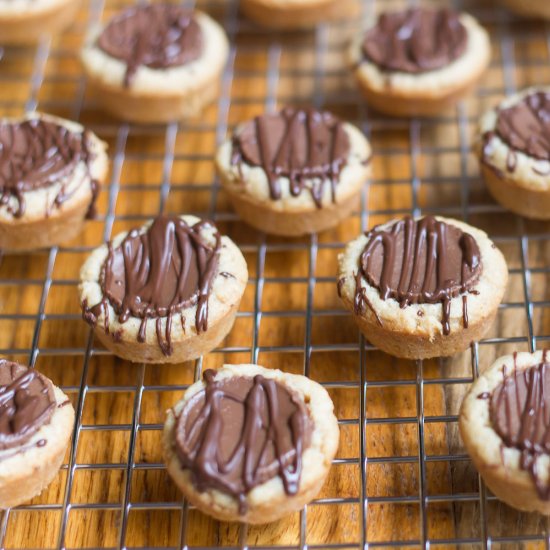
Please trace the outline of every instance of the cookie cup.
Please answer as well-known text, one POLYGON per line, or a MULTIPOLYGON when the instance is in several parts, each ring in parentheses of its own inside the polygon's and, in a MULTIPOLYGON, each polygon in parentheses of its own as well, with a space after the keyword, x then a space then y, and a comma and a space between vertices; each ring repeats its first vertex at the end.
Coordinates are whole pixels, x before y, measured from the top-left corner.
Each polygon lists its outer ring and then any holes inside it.
POLYGON ((7 2, 2 2, 0 9, 0 33, 3 45, 29 45, 38 42, 42 37, 59 33, 73 23, 80 7, 80 0, 14 0, 7 2))
POLYGON ((95 45, 102 28, 97 28, 90 34, 81 53, 81 60, 89 85, 102 108, 114 116, 131 122, 144 123, 163 123, 198 116, 205 106, 211 103, 218 97, 220 77, 227 60, 229 49, 227 38, 221 26, 204 13, 195 11, 194 15, 201 29, 203 40, 203 51, 199 58, 181 66, 164 69, 155 69, 140 65, 126 88, 124 82, 127 66, 124 62, 109 55, 95 45))
POLYGON ((281 236, 294 237, 319 232, 335 226, 348 217, 357 206, 362 188, 371 174, 371 146, 363 134, 351 124, 345 123, 344 128, 350 141, 350 150, 346 164, 341 171, 336 184, 335 202, 332 201, 331 182, 326 180, 321 202, 322 208, 317 207, 309 190, 305 189, 297 196, 291 195, 289 178, 279 176, 278 180, 281 190, 281 199, 271 199, 268 179, 262 167, 248 165, 244 161, 238 165, 232 165, 232 143, 230 138, 221 145, 216 157, 216 165, 224 190, 227 194, 233 207, 241 219, 258 230, 281 236))
POLYGON ((362 51, 363 33, 352 42, 349 51, 349 59, 359 88, 369 105, 380 112, 392 116, 433 116, 452 106, 472 90, 489 65, 491 52, 489 37, 487 31, 471 16, 464 13, 460 15, 460 20, 467 30, 467 46, 465 51, 460 57, 443 68, 419 74, 413 74, 396 71, 386 71, 365 58, 362 51))
POLYGON ((8 508, 16 506, 25 502, 40 494, 55 478, 60 468, 68 446, 74 423, 75 416, 73 407, 68 401, 68 397, 58 388, 54 386, 54 394, 57 405, 48 423, 44 425, 22 446, 22 450, 10 449, 0 452, 0 508, 8 508), (42 447, 38 444, 42 439, 46 442, 42 447))
POLYGON ((240 10, 246 17, 264 27, 282 30, 288 30, 311 29, 320 23, 352 16, 359 12, 356 3, 352 0, 337 1, 333 0, 241 0, 240 5, 240 10))
MULTIPOLYGON (((462 404, 459 419, 459 429, 467 451, 480 475, 496 497, 515 508, 527 512, 538 512, 545 515, 550 515, 550 502, 539 497, 533 480, 529 472, 520 467, 521 451, 507 446, 494 429, 490 417, 490 399, 479 398, 484 394, 491 394, 503 380, 503 367, 509 375, 516 369, 522 371, 543 362, 543 352, 539 351, 532 354, 524 352, 518 353, 515 362, 513 355, 507 355, 496 360, 472 385, 462 404)), ((550 455, 544 455, 537 460, 537 470, 543 483, 549 483, 550 455)))
MULTIPOLYGON (((9 210, 17 205, 17 200, 12 197, 8 203, 0 206, 0 249, 7 252, 21 252, 54 246, 72 240, 82 231, 93 197, 90 179, 95 180, 100 185, 106 180, 108 169, 107 145, 89 131, 89 147, 92 157, 88 165, 82 161, 78 163, 72 173, 59 179, 51 186, 24 193, 26 207, 22 217, 15 217, 9 210), (59 205, 49 207, 63 187, 68 190, 76 190, 70 197, 59 205)), ((32 113, 16 121, 40 118, 65 127, 72 131, 81 133, 84 129, 80 124, 49 115, 32 113)))
MULTIPOLYGON (((103 307, 95 325, 95 335, 106 348, 117 356, 133 362, 148 363, 179 363, 195 359, 217 347, 232 328, 238 308, 248 280, 248 274, 246 262, 239 249, 227 236, 221 236, 218 271, 213 281, 208 301, 208 329, 198 333, 195 324, 197 305, 193 304, 173 314, 171 328, 172 355, 164 355, 158 343, 156 330, 157 318, 150 318, 146 320, 145 342, 138 342, 138 336, 143 319, 131 316, 123 324, 108 300, 106 311, 103 307), (225 278, 221 273, 231 274, 225 278)), ((81 304, 90 307, 101 302, 103 294, 100 282, 102 267, 108 255, 108 246, 105 244, 94 250, 82 266, 80 273, 79 295, 81 304)), ((124 232, 116 236, 112 242, 113 249, 120 245, 128 233, 124 232)), ((180 216, 189 226, 201 221, 195 216, 180 216)), ((160 319, 160 333, 165 334, 167 318, 160 319)), ((213 232, 203 229, 203 236, 211 241, 213 232)), ((150 222, 141 228, 141 234, 149 227, 150 222)))
POLYGON ((205 387, 204 381, 200 381, 192 385, 185 393, 183 398, 173 408, 168 410, 163 435, 163 450, 168 472, 188 501, 204 513, 223 521, 236 521, 254 524, 268 523, 299 510, 319 494, 339 445, 339 430, 337 421, 333 411, 333 404, 327 392, 323 387, 303 376, 291 374, 250 364, 226 365, 216 373, 216 380, 234 377, 253 377, 259 374, 268 379, 272 379, 288 388, 302 400, 314 425, 309 446, 302 453, 302 468, 298 491, 295 495, 287 495, 280 477, 275 477, 251 490, 246 496, 246 514, 239 514, 239 501, 232 496, 214 489, 199 492, 194 486, 191 470, 183 468, 174 448, 177 419, 188 400, 205 387))
MULTIPOLYGON (((543 220, 550 220, 550 161, 536 159, 522 152, 511 149, 498 135, 494 134, 498 118, 498 111, 494 109, 483 115, 480 121, 480 135, 476 143, 475 150, 480 163, 481 174, 492 196, 505 208, 515 213, 528 218, 543 220), (515 158, 515 166, 511 170, 508 161, 512 154, 515 158)), ((500 104, 499 108, 511 107, 533 92, 540 91, 550 93, 550 88, 530 88, 506 99, 500 104)))
MULTIPOLYGON (((355 312, 354 303, 356 288, 356 274, 359 268, 359 260, 368 239, 365 234, 348 244, 343 254, 339 254, 339 265, 340 295, 344 305, 351 313, 359 329, 370 342, 381 350, 393 356, 410 359, 423 359, 450 356, 463 351, 474 341, 482 339, 492 325, 506 288, 508 276, 506 263, 501 253, 483 231, 452 219, 437 217, 440 221, 457 227, 473 236, 479 248, 483 270, 474 288, 479 294, 467 294, 468 329, 464 327, 462 294, 451 299, 449 320, 450 334, 444 335, 442 325, 443 307, 441 303, 431 304, 411 304, 401 309, 399 302, 392 298, 382 300, 378 289, 372 286, 361 276, 360 282, 373 309, 367 306, 364 312, 359 314, 355 312)), ((391 227, 391 222, 381 227, 391 227)))

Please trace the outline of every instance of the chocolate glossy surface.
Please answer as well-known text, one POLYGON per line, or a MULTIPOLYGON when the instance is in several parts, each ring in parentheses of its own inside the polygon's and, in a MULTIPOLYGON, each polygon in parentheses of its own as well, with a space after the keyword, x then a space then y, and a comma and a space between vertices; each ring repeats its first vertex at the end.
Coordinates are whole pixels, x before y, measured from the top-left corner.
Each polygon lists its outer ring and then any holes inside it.
POLYGON ((200 492, 213 488, 238 498, 241 515, 246 512, 245 497, 249 491, 276 476, 280 476, 287 494, 292 495, 298 491, 302 466, 302 452, 309 445, 313 424, 301 399, 283 384, 260 375, 253 377, 236 376, 216 380, 216 372, 208 369, 204 374, 206 387, 191 398, 186 404, 178 418, 175 436, 175 449, 183 467, 191 471, 195 485, 200 492))

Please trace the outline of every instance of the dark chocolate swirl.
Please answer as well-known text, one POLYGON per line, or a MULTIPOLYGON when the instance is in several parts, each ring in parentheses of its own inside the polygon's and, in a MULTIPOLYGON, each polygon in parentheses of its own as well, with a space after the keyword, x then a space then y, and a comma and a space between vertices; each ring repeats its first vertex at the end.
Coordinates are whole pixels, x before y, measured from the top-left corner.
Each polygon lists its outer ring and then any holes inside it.
POLYGON ((194 483, 198 490, 217 489, 238 499, 241 516, 246 512, 245 498, 247 493, 255 487, 277 476, 281 477, 286 493, 292 495, 298 492, 302 466, 302 454, 308 446, 313 428, 312 422, 302 401, 284 385, 272 379, 257 375, 253 378, 238 376, 216 380, 216 371, 207 369, 204 374, 206 387, 188 401, 177 420, 175 439, 175 449, 183 467, 191 471, 194 483))
MULTIPOLYGON (((544 92, 535 92, 526 96, 519 102, 507 108, 498 110, 495 132, 511 149, 522 152, 531 157, 541 160, 550 160, 550 93, 544 92)), ((509 170, 513 171, 516 163, 509 161, 508 166, 509 170)))
MULTIPOLYGON (((358 273, 356 285, 355 308, 357 314, 364 312, 366 306, 370 306, 366 298, 359 274, 372 286, 378 289, 382 301, 393 297, 403 309, 411 304, 432 304, 441 303, 443 312, 442 318, 443 334, 448 335, 450 331, 449 319, 451 299, 465 293, 472 293, 482 271, 480 252, 474 237, 455 226, 436 219, 430 216, 415 220, 409 217, 395 223, 388 227, 376 227, 367 233, 367 242, 359 260, 358 273)), ((468 325, 467 314, 467 301, 463 299, 463 318, 465 329, 468 325)))
POLYGON ((129 86, 133 77, 140 66, 144 66, 156 69, 165 69, 184 65, 195 60, 202 54, 203 40, 201 28, 191 12, 181 6, 166 4, 154 4, 131 7, 112 19, 101 33, 97 41, 98 47, 109 55, 124 62, 127 67, 124 79, 124 85, 129 86))
MULTIPOLYGON (((48 187, 59 182, 63 183, 60 190, 51 204, 46 205, 47 216, 53 207, 58 207, 70 198, 76 191, 77 187, 68 190, 67 186, 78 163, 83 162, 88 168, 92 157, 89 147, 89 138, 86 132, 80 133, 71 131, 64 126, 41 118, 34 118, 20 122, 4 121, 0 123, 0 205, 8 205, 8 209, 13 216, 20 217, 24 215, 26 208, 25 193, 48 187), (12 198, 16 198, 16 206, 13 205, 12 198)), ((92 191, 92 199, 87 217, 93 217, 95 213, 95 202, 98 192, 98 185, 88 173, 84 180, 89 180, 92 191)))
POLYGON ((0 360, 0 450, 15 449, 22 447, 44 425, 49 421, 56 406, 56 401, 52 383, 37 371, 7 360, 0 360))
POLYGON ((550 500, 550 484, 542 480, 537 470, 537 461, 541 456, 550 454, 550 366, 544 357, 542 363, 523 370, 517 368, 516 360, 517 354, 514 354, 514 370, 510 373, 506 373, 503 369, 503 382, 493 390, 490 401, 490 417, 494 429, 507 447, 514 448, 521 452, 520 467, 530 472, 540 498, 544 500, 550 500))
POLYGON ((206 331, 208 326, 208 303, 213 281, 217 273, 221 243, 221 236, 210 222, 202 221, 190 226, 178 216, 159 216, 145 231, 131 230, 116 249, 109 243, 109 252, 102 269, 101 284, 104 297, 101 302, 91 307, 83 303, 84 320, 95 325, 100 314, 105 313, 105 331, 108 332, 108 302, 113 308, 122 324, 131 316, 142 320, 137 341, 145 342, 147 320, 156 318, 156 329, 159 346, 165 355, 172 354, 171 331, 173 315, 192 305, 197 305, 195 324, 197 332, 206 331), (214 228, 212 244, 202 233, 209 228, 214 228), (166 317, 164 336, 160 323, 166 317))
POLYGON ((342 122, 332 114, 311 109, 296 109, 287 107, 274 114, 266 114, 255 118, 243 126, 233 139, 232 165, 238 165, 243 162, 251 166, 260 166, 264 171, 268 180, 271 199, 276 200, 281 198, 280 176, 290 180, 290 193, 295 197, 301 194, 304 188, 308 189, 317 207, 322 208, 322 199, 326 183, 330 181, 333 203, 336 198, 336 187, 341 170, 346 164, 350 149, 349 139, 342 122))
POLYGON ((457 59, 465 52, 467 44, 467 31, 456 12, 446 9, 411 8, 405 11, 382 13, 377 22, 365 35, 362 47, 363 55, 381 69, 388 71, 396 71, 417 74, 444 68, 457 59))

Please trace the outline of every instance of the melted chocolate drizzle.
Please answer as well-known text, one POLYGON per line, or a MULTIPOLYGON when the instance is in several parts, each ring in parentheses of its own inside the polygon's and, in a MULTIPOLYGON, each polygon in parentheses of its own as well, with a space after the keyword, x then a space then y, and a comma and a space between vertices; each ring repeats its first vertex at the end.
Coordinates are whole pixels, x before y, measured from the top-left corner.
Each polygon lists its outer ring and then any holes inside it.
MULTIPOLYGON (((101 282, 104 299, 90 308, 86 302, 82 304, 84 318, 89 324, 96 325, 98 317, 103 313, 105 333, 109 333, 108 305, 110 303, 117 315, 120 323, 126 322, 130 316, 142 319, 137 341, 142 342, 146 341, 146 327, 148 319, 156 319, 156 330, 158 343, 164 355, 172 354, 171 334, 173 315, 188 307, 197 304, 195 323, 197 333, 208 329, 208 303, 213 281, 217 273, 222 236, 214 230, 214 245, 202 235, 203 230, 214 227, 210 222, 202 221, 190 226, 182 219, 176 216, 160 216, 144 231, 133 229, 116 249, 109 242, 109 252, 102 269, 101 282), (167 320, 162 331, 162 318, 167 320)), ((184 320, 181 316, 182 329, 184 320)))
POLYGON ((441 303, 443 312, 442 317, 443 334, 448 335, 450 331, 450 306, 452 298, 463 294, 463 324, 466 329, 468 325, 466 293, 475 293, 474 287, 478 280, 482 269, 479 249, 474 238, 457 227, 438 220, 431 215, 417 220, 408 217, 387 228, 376 227, 367 233, 367 243, 360 257, 356 280, 355 311, 357 315, 364 313, 367 305, 377 316, 378 322, 381 321, 366 296, 366 289, 360 285, 362 277, 372 286, 379 290, 381 300, 394 298, 403 309, 411 304, 428 303, 432 304, 441 303))
POLYGON ((506 144, 509 149, 506 160, 506 170, 512 174, 517 168, 517 153, 521 152, 534 159, 541 161, 544 166, 534 165, 530 166, 533 172, 542 176, 550 175, 550 92, 532 92, 515 104, 506 108, 498 109, 495 130, 487 132, 483 135, 483 149, 482 162, 501 177, 505 176, 488 161, 493 153, 492 140, 496 135, 506 144))
POLYGON ((332 201, 336 202, 336 188, 341 170, 346 164, 350 148, 349 139, 341 121, 332 114, 311 109, 296 109, 287 107, 274 114, 267 114, 257 117, 243 126, 233 139, 232 165, 240 166, 243 162, 251 166, 260 166, 264 171, 269 182, 270 196, 273 201, 281 198, 281 186, 278 178, 283 177, 290 179, 290 194, 295 197, 301 194, 304 189, 308 189, 317 207, 321 208, 326 183, 330 181, 332 201))
POLYGON ((541 160, 550 161, 550 93, 542 92, 536 92, 528 95, 511 107, 499 110, 495 129, 495 133, 513 150, 522 152, 531 157, 541 160))
POLYGON ((91 185, 92 197, 87 216, 92 219, 95 215, 95 204, 99 189, 98 183, 90 176, 89 165, 93 157, 89 149, 89 138, 86 132, 80 133, 73 132, 62 125, 38 118, 17 122, 4 121, 0 123, 0 205, 8 205, 9 212, 16 218, 23 216, 26 210, 25 193, 48 187, 65 179, 65 182, 51 204, 46 205, 46 215, 50 214, 52 208, 58 207, 73 196, 77 188, 70 190, 66 188, 77 165, 82 161, 86 165, 87 173, 82 182, 89 180, 91 185), (11 202, 12 198, 16 198, 16 207, 11 202))
MULTIPOLYGON (((0 451, 11 449, 21 451, 23 447, 40 428, 49 421, 56 406, 55 396, 51 382, 35 370, 6 360, 0 360, 0 451)), ((4 453, 1 458, 7 458, 4 453)))
POLYGON ((177 420, 175 443, 175 449, 183 467, 191 470, 194 483, 200 492, 213 487, 232 496, 239 500, 239 514, 246 514, 246 494, 255 487, 280 475, 286 493, 292 495, 298 492, 302 466, 302 453, 308 446, 313 426, 305 407, 301 400, 282 384, 257 374, 254 378, 234 377, 216 380, 216 370, 207 370, 204 374, 205 388, 188 401, 177 420))
POLYGON ((457 59, 464 53, 467 43, 467 31, 456 12, 446 9, 411 8, 405 11, 381 14, 376 24, 365 35, 362 47, 364 57, 384 70, 416 74, 441 69, 457 59))
POLYGON ((201 28, 191 12, 180 6, 165 4, 155 4, 132 7, 126 10, 111 20, 100 35, 97 42, 98 47, 109 55, 124 62, 127 67, 124 79, 124 86, 128 87, 139 67, 144 66, 156 69, 165 69, 186 64, 197 59, 201 55, 203 42, 201 28))
POLYGON ((521 452, 520 467, 530 473, 539 496, 543 500, 550 500, 550 484, 543 482, 537 467, 537 461, 541 456, 550 454, 550 365, 546 361, 546 351, 542 363, 524 370, 517 370, 517 353, 514 354, 514 371, 508 374, 503 370, 503 382, 493 390, 490 401, 490 417, 494 428, 507 447, 514 448, 521 452))

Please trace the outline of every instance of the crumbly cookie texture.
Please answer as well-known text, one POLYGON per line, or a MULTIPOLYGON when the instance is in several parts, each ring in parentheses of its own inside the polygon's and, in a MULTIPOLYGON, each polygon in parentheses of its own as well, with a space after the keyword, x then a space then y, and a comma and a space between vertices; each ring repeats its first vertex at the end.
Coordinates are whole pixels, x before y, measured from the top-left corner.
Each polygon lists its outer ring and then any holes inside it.
POLYGON ((521 15, 535 17, 550 19, 550 4, 536 0, 501 0, 501 3, 505 6, 521 15))
POLYGON ((10 0, 0 2, 0 33, 3 45, 34 44, 43 37, 61 32, 73 22, 78 12, 80 5, 80 0, 10 0))
MULTIPOLYGON (((508 375, 516 369, 522 371, 543 362, 543 352, 539 351, 532 354, 524 352, 506 356, 497 359, 473 384, 464 400, 460 411, 459 424, 460 432, 466 448, 476 467, 487 485, 496 496, 511 506, 520 510, 531 512, 536 511, 546 515, 550 514, 550 501, 542 500, 538 495, 532 478, 528 471, 520 467, 521 451, 507 446, 493 427, 490 416, 490 401, 488 397, 494 389, 503 382, 503 368, 508 375)), ((549 478, 550 456, 544 455, 537 460, 537 471, 543 483, 548 484, 549 478)))
MULTIPOLYGON (((133 362, 160 363, 178 363, 195 359, 216 347, 232 328, 238 308, 248 280, 248 274, 246 262, 239 248, 226 236, 222 236, 219 257, 218 271, 213 281, 208 301, 208 330, 198 333, 195 324, 197 305, 192 305, 174 315, 171 330, 171 336, 173 351, 171 355, 164 355, 158 343, 156 333, 157 318, 151 318, 146 321, 146 335, 144 343, 137 340, 142 319, 130 316, 123 324, 111 305, 107 300, 107 324, 104 311, 98 316, 95 328, 95 334, 105 347, 118 356, 133 362)), ((102 268, 108 254, 108 245, 103 245, 93 251, 81 268, 79 289, 80 303, 92 306, 101 302, 103 295, 100 281, 102 268)), ((128 233, 124 232, 116 236, 112 242, 113 249, 119 246, 128 233)), ((180 216, 189 226, 201 221, 196 216, 180 216)), ((159 319, 161 330, 165 332, 167 317, 159 319)), ((203 229, 203 235, 212 241, 212 233, 203 229)), ((149 223, 140 230, 145 231, 149 223)))
POLYGON ((75 414, 74 410, 67 397, 60 389, 54 386, 54 393, 57 406, 49 422, 41 427, 25 445, 21 452, 14 452, 13 448, 0 452, 0 508, 7 508, 16 506, 25 502, 40 494, 56 477, 66 452, 72 432, 75 414), (40 440, 46 441, 45 445, 37 445, 40 440))
POLYGON ((291 30, 296 29, 306 29, 311 28, 320 23, 354 16, 359 13, 358 3, 354 0, 241 0, 240 9, 245 16, 262 26, 270 28, 291 30))
POLYGON ((346 164, 341 170, 336 187, 336 201, 332 202, 331 185, 325 185, 321 200, 322 208, 317 207, 310 192, 305 189, 297 196, 293 196, 290 191, 290 183, 288 177, 278 177, 282 198, 274 200, 270 197, 269 182, 262 167, 249 165, 244 162, 232 165, 232 142, 230 138, 221 145, 216 156, 216 164, 223 186, 239 216, 251 225, 264 232, 287 236, 296 236, 321 231, 337 225, 340 221, 348 217, 356 206, 361 189, 371 174, 371 147, 365 136, 355 127, 348 123, 343 123, 350 142, 350 150, 346 164))
POLYGON ((363 33, 354 39, 349 50, 349 61, 361 90, 372 106, 388 115, 400 116, 423 115, 433 115, 454 104, 472 88, 489 65, 491 50, 488 32, 471 16, 464 13, 460 15, 460 20, 467 30, 467 50, 457 59, 441 69, 418 74, 411 74, 395 71, 385 71, 365 58, 362 51, 363 33))
POLYGON ((91 32, 81 53, 81 60, 90 84, 97 92, 97 98, 106 110, 117 117, 137 122, 165 122, 198 115, 206 105, 215 100, 219 91, 219 80, 228 57, 229 47, 227 38, 221 26, 203 12, 194 11, 194 15, 201 29, 203 40, 203 50, 199 58, 181 66, 159 69, 139 66, 133 77, 129 87, 123 86, 127 65, 122 61, 110 56, 95 45, 102 28, 96 28, 91 32))
POLYGON ((475 147, 484 180, 494 198, 506 208, 525 217, 537 219, 550 219, 550 161, 536 159, 521 151, 512 150, 494 131, 498 120, 498 110, 512 107, 534 92, 543 92, 550 93, 550 87, 539 87, 524 90, 502 101, 498 107, 487 112, 480 119, 479 135, 475 147), (513 170, 509 165, 510 154, 514 154, 514 161, 513 170))
MULTIPOLYGON (((0 248, 6 251, 23 251, 52 246, 71 240, 82 230, 93 196, 91 180, 95 180, 100 187, 106 180, 108 169, 107 145, 91 132, 87 132, 91 157, 89 162, 80 161, 72 172, 49 186, 24 193, 26 207, 22 216, 16 218, 12 212, 17 209, 17 199, 12 196, 6 204, 0 205, 0 248), (52 208, 52 204, 63 187, 70 195, 68 199, 52 208)), ((41 119, 65 127, 72 132, 81 133, 85 128, 78 123, 42 113, 30 113, 21 118, 15 119, 6 119, 16 122, 27 120, 41 119)))
POLYGON ((192 385, 177 404, 168 411, 163 436, 163 447, 165 460, 169 474, 188 500, 200 510, 220 520, 261 524, 271 522, 300 509, 318 494, 325 480, 338 447, 339 439, 338 423, 333 411, 333 404, 327 392, 323 387, 303 376, 291 374, 250 364, 226 365, 216 373, 216 380, 233 377, 253 377, 259 374, 266 378, 275 380, 291 390, 302 399, 308 413, 313 422, 313 429, 310 444, 302 453, 302 470, 297 495, 287 495, 280 477, 275 477, 251 490, 246 496, 246 511, 244 515, 239 514, 239 503, 231 496, 214 489, 200 492, 195 488, 190 470, 183 469, 174 449, 175 430, 178 416, 189 399, 205 387, 204 382, 200 381, 192 385))
MULTIPOLYGON (((355 275, 358 271, 359 259, 368 240, 366 236, 362 235, 347 245, 345 252, 339 255, 339 269, 338 274, 340 295, 345 307, 351 312, 354 320, 367 339, 382 350, 394 356, 412 359, 419 359, 453 355, 466 349, 472 341, 477 341, 483 337, 492 324, 507 285, 508 272, 505 260, 501 253, 483 231, 453 219, 436 217, 441 221, 454 226, 473 236, 479 248, 483 269, 475 288, 478 294, 468 294, 467 301, 468 328, 463 327, 463 304, 461 295, 451 299, 449 319, 450 333, 444 336, 442 325, 443 307, 441 303, 412 304, 402 308, 394 298, 381 299, 378 289, 372 286, 361 276, 361 285, 375 313, 368 306, 363 314, 356 314, 354 306, 356 287, 355 275)), ((395 222, 390 222, 381 227, 390 227, 395 222)))

